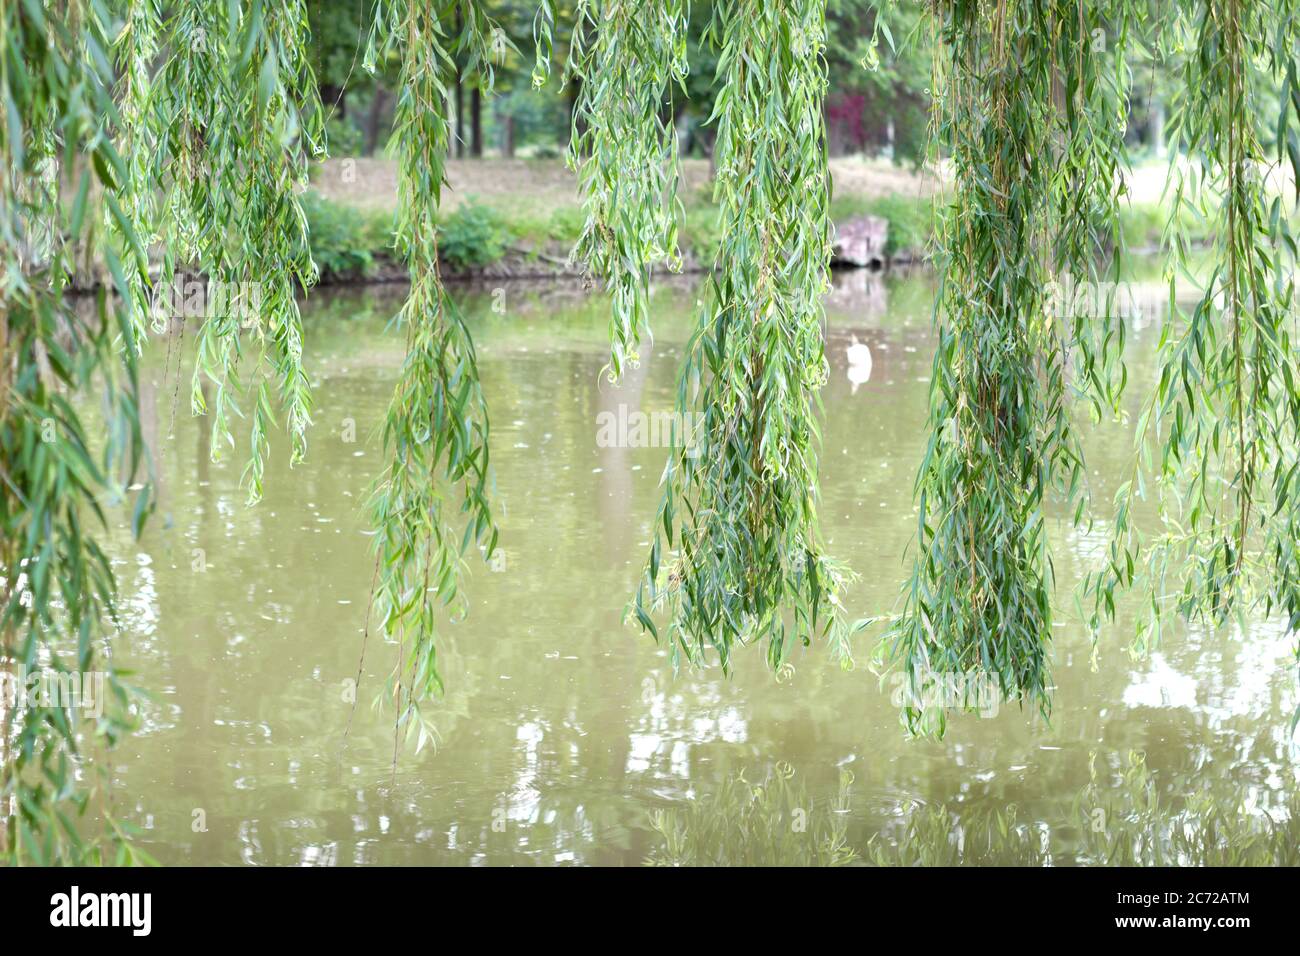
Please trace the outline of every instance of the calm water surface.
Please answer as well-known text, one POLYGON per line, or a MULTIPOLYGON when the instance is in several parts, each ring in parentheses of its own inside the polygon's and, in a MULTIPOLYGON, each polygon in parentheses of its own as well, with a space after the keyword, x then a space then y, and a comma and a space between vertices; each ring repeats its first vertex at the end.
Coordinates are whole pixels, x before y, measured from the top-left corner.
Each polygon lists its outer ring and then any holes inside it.
MULTIPOLYGON (((471 568, 471 614, 438 638, 447 695, 433 709, 438 745, 419 753, 403 747, 393 776, 391 709, 373 705, 395 650, 372 636, 349 746, 341 748, 373 567, 362 504, 382 461, 377 434, 402 357, 402 336, 389 327, 401 288, 313 294, 304 311, 316 407, 308 462, 289 471, 284 441, 276 441, 263 502, 249 508, 239 487, 244 441, 225 463, 210 464, 205 425, 189 416, 186 390, 193 332, 172 347, 186 362, 179 397, 163 340, 147 365, 145 424, 160 479, 160 509, 139 544, 122 535, 114 542, 129 622, 116 654, 154 696, 140 730, 114 758, 116 805, 144 828, 142 846, 166 864, 639 864, 662 848, 654 814, 700 807, 739 779, 757 781, 781 766, 814 821, 834 814, 850 847, 861 848, 924 806, 997 810, 1013 804, 1032 826, 1056 826, 1095 773, 1103 788, 1120 779, 1131 751, 1142 752, 1163 800, 1210 793, 1227 805, 1279 811, 1297 792, 1297 752, 1287 729, 1296 698, 1292 646, 1269 621, 1218 633, 1170 627, 1157 651, 1137 660, 1128 653, 1131 617, 1094 648, 1071 612, 1070 590, 1105 535, 1077 536, 1058 523, 1054 541, 1062 621, 1054 631, 1055 710, 1051 725, 1009 706, 993 717, 955 717, 943 742, 904 739, 888 686, 864 667, 842 671, 819 646, 795 654, 793 673, 777 682, 756 648, 740 654, 732 678, 712 669, 673 675, 664 651, 621 619, 646 554, 665 451, 597 447, 597 417, 603 411, 671 412, 677 367, 691 327, 695 290, 688 282, 655 291, 655 344, 618 389, 603 380, 605 301, 568 286, 509 284, 502 291, 458 289, 476 336, 490 413, 505 565, 471 568)), ((905 550, 916 522, 910 487, 921 450, 933 345, 930 278, 877 279, 860 273, 843 277, 830 301, 822 495, 829 550, 861 574, 846 601, 854 617, 890 611, 905 573, 905 550), (871 377, 850 372, 846 349, 857 339, 872 351, 871 377)), ((1109 424, 1092 430, 1088 448, 1096 499, 1107 503, 1129 459, 1129 431, 1109 424)), ((1155 326, 1131 329, 1132 405, 1150 381, 1155 326)), ((859 663, 867 659, 874 633, 858 638, 859 663)))

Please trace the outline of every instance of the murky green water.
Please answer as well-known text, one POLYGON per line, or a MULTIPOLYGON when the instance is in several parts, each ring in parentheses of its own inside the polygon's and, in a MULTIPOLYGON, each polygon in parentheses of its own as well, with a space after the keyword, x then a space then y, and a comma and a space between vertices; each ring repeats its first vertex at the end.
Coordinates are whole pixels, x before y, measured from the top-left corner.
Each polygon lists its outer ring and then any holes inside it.
MULTIPOLYGON (((502 291, 461 291, 480 347, 481 370, 491 409, 505 566, 473 566, 471 615, 441 637, 446 697, 436 708, 437 749, 401 752, 393 779, 391 710, 371 707, 395 651, 372 635, 350 745, 340 751, 349 710, 344 683, 356 673, 372 567, 362 503, 381 464, 377 434, 401 358, 401 336, 386 327, 402 289, 314 295, 305 311, 316 406, 309 463, 289 471, 282 441, 267 472, 265 501, 249 509, 239 488, 242 447, 225 464, 209 464, 205 433, 164 371, 166 342, 149 358, 145 420, 161 481, 159 512, 140 543, 116 542, 129 622, 116 653, 155 696, 141 731, 114 757, 116 807, 144 826, 143 846, 165 863, 242 864, 640 863, 665 849, 651 815, 682 829, 718 827, 727 795, 782 768, 795 794, 779 808, 749 807, 787 841, 777 855, 794 860, 832 824, 850 849, 863 850, 874 834, 888 839, 921 806, 991 812, 1014 804, 1034 834, 1059 825, 1092 779, 1103 794, 1119 785, 1131 751, 1144 752, 1155 790, 1174 809, 1190 794, 1277 818, 1297 793, 1297 754, 1287 726, 1297 698, 1291 645, 1265 621, 1244 634, 1171 628, 1158 651, 1137 662, 1126 653, 1131 621, 1102 641, 1094 670, 1091 643, 1071 619, 1055 630, 1056 709, 1051 727, 1016 709, 954 719, 943 743, 904 739, 889 692, 865 667, 842 672, 819 646, 796 654, 790 677, 777 683, 756 649, 741 654, 732 679, 710 670, 673 676, 663 651, 620 619, 647 548, 664 450, 597 447, 597 416, 604 410, 671 411, 675 371, 691 323, 692 287, 667 285, 655 294, 656 343, 620 389, 603 381, 605 304, 571 286, 506 285, 502 291)), ((904 550, 915 524, 910 485, 921 448, 932 347, 929 278, 876 279, 847 275, 829 302, 831 381, 824 392, 823 518, 831 551, 862 574, 847 602, 856 617, 889 610, 904 575, 904 550), (855 337, 872 351, 870 379, 851 384, 846 350, 855 337)), ((1088 442, 1097 500, 1108 501, 1131 448, 1125 428, 1104 426, 1088 442)), ((1056 562, 1062 606, 1096 541, 1077 539, 1058 526, 1056 562)), ((1132 403, 1150 380, 1154 325, 1131 333, 1132 403)), ((741 835, 724 827, 708 835, 721 858, 754 858, 741 835)))

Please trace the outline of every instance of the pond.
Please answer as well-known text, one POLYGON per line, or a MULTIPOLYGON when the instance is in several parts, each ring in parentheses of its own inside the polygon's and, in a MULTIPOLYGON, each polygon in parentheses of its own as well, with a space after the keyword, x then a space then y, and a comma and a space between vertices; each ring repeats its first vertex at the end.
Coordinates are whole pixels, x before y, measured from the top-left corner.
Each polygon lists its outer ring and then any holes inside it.
MULTIPOLYGON (((494 566, 471 562, 469 615, 438 637, 446 696, 431 708, 438 741, 421 752, 403 744, 394 763, 393 708, 377 699, 395 650, 371 633, 350 736, 343 747, 374 565, 363 504, 382 462, 378 432, 402 358, 402 336, 388 326, 404 288, 315 291, 303 307, 315 401, 308 462, 289 470, 286 442, 276 435, 262 503, 249 508, 240 484, 245 444, 211 464, 206 425, 187 411, 193 335, 157 341, 144 369, 144 423, 159 481, 159 508, 138 544, 121 532, 112 539, 126 613, 115 658, 152 697, 142 708, 141 729, 112 758, 114 807, 142 827, 141 846, 165 864, 625 864, 695 862, 869 860, 970 859, 973 821, 1015 814, 1016 845, 1005 862, 1098 863, 1086 822, 1100 803, 1102 843, 1132 841, 1154 796, 1167 823, 1205 798, 1237 821, 1289 821, 1298 787, 1290 718, 1297 701, 1293 649, 1278 621, 1217 630, 1171 626, 1149 654, 1131 655, 1132 603, 1093 648, 1070 594, 1105 538, 1107 505, 1132 456, 1131 424, 1085 428, 1098 522, 1087 535, 1053 523, 1059 616, 1052 653, 1055 705, 1050 725, 1013 705, 953 718, 942 742, 905 738, 890 685, 866 667, 878 629, 856 636, 857 667, 841 670, 823 646, 797 650, 790 672, 774 678, 757 648, 742 649, 729 678, 716 667, 673 674, 666 651, 622 619, 648 549, 665 449, 598 442, 601 414, 671 413, 677 368, 693 321, 696 285, 673 280, 653 292, 655 341, 619 388, 604 380, 606 302, 574 285, 516 283, 454 289, 473 327, 489 409, 503 553, 494 566)), ((890 612, 898 595, 916 515, 911 486, 924 443, 934 278, 925 273, 884 278, 860 272, 839 275, 829 303, 821 494, 827 549, 859 574, 845 602, 853 618, 890 612)), ((1138 320, 1129 330, 1130 409, 1150 385, 1158 323, 1138 320)))

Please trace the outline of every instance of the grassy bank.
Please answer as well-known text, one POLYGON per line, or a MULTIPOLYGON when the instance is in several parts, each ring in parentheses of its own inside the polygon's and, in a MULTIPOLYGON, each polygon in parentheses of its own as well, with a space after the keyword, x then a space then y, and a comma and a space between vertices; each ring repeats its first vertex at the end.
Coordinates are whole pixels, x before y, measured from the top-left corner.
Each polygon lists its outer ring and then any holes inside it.
MULTIPOLYGON (((582 229, 584 217, 571 173, 558 161, 480 160, 451 163, 439 244, 449 273, 500 275, 561 272, 582 229)), ((304 204, 311 229, 313 254, 326 283, 401 276, 405 274, 393 253, 391 229, 397 186, 391 165, 382 160, 335 160, 320 167, 304 204)), ((933 242, 935 180, 880 162, 837 160, 832 163, 834 190, 831 215, 838 224, 858 215, 878 216, 889 223, 886 257, 911 261, 925 259, 933 242)), ((681 247, 688 266, 706 266, 714 260, 720 236, 705 162, 683 163, 681 247)), ((1164 164, 1144 166, 1134 175, 1133 199, 1121 215, 1121 228, 1130 250, 1160 249, 1167 213, 1160 203, 1164 164)), ((1208 223, 1186 216, 1183 225, 1193 243, 1210 239, 1208 223)))

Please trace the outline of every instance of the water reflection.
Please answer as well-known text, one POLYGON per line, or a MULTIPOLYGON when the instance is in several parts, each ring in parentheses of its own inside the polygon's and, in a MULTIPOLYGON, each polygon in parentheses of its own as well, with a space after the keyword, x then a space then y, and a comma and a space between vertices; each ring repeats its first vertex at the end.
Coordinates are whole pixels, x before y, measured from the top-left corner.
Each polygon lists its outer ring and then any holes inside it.
POLYGON ((849 843, 848 832, 853 774, 843 770, 835 795, 826 802, 817 801, 797 778, 793 766, 780 763, 754 784, 742 773, 726 780, 718 790, 682 807, 652 812, 651 824, 662 842, 647 856, 646 864, 657 866, 700 866, 723 865, 766 866, 842 866, 862 862, 858 853, 849 843))
MULTIPOLYGON (((762 806, 780 813, 809 809, 805 839, 781 844, 800 860, 834 846, 831 861, 909 862, 889 847, 925 840, 939 859, 953 846, 917 809, 962 823, 1012 812, 1024 862, 1089 862, 1103 851, 1071 832, 1074 802, 1125 782, 1130 751, 1145 753, 1144 772, 1170 814, 1187 812, 1190 793, 1217 807, 1281 812, 1294 804, 1298 773, 1287 721, 1297 701, 1287 642, 1276 627, 1255 621, 1245 632, 1167 629, 1157 653, 1134 662, 1126 650, 1138 606, 1126 606, 1097 654, 1072 615, 1058 628, 1053 651, 1057 706, 1051 727, 1014 707, 954 721, 943 743, 904 740, 887 686, 864 669, 844 673, 820 647, 795 653, 793 674, 777 683, 757 653, 740 653, 733 679, 710 670, 673 675, 663 651, 622 621, 649 545, 665 451, 657 447, 602 447, 596 436, 601 411, 669 411, 698 293, 687 283, 655 289, 654 340, 618 388, 605 381, 605 302, 569 285, 511 285, 495 300, 491 289, 458 291, 475 332, 491 411, 504 563, 472 568, 470 617, 445 627, 439 643, 447 696, 432 710, 437 746, 392 764, 391 710, 371 706, 395 652, 372 635, 350 742, 341 750, 373 564, 362 506, 381 460, 377 433, 401 359, 401 335, 386 327, 403 294, 399 287, 313 297, 304 309, 316 403, 308 463, 289 471, 284 441, 274 443, 261 505, 245 507, 238 460, 209 464, 206 429, 181 406, 170 429, 178 354, 188 372, 193 335, 157 343, 144 372, 150 404, 143 412, 163 492, 160 514, 137 547, 124 533, 114 543, 129 618, 117 654, 156 699, 115 763, 117 807, 145 826, 144 848, 166 863, 335 864, 671 863, 697 845, 717 859, 749 855, 747 838, 702 814, 729 806, 742 778, 768 788, 737 817, 757 822, 762 806)), ((829 550, 862 574, 846 602, 856 615, 890 610, 916 517, 910 489, 924 441, 933 285, 926 275, 892 279, 850 273, 829 299, 822 497, 829 550), (871 354, 871 374, 855 382, 848 357, 856 342, 871 354)), ((1094 500, 1108 502, 1132 447, 1126 428, 1107 424, 1089 433, 1094 500)), ((1062 605, 1102 538, 1057 529, 1055 559, 1062 605)), ((1153 328, 1130 338, 1134 405, 1152 376, 1153 328)))
POLYGON ((900 809, 897 819, 869 839, 865 857, 875 865, 1114 866, 1293 866, 1300 862, 1300 803, 1293 795, 1288 804, 1265 810, 1251 791, 1197 793, 1171 798, 1162 793, 1142 754, 1130 751, 1117 768, 1117 779, 1100 774, 1095 758, 1089 784, 1052 819, 1027 819, 1016 805, 961 808, 920 804, 900 809))

